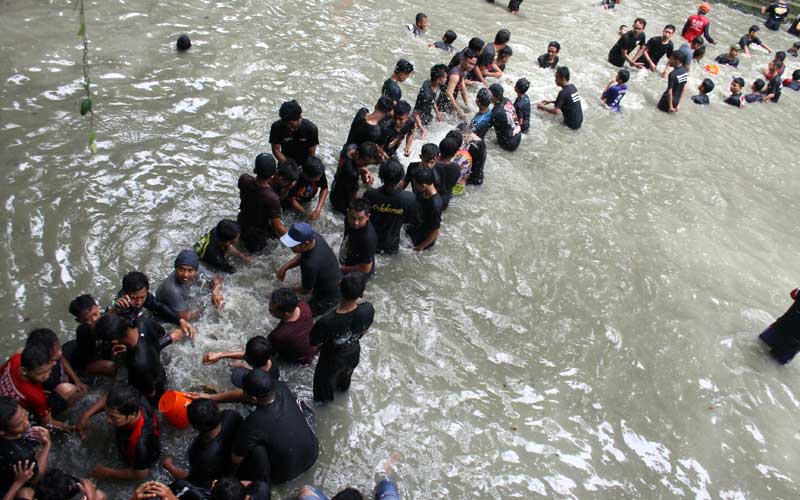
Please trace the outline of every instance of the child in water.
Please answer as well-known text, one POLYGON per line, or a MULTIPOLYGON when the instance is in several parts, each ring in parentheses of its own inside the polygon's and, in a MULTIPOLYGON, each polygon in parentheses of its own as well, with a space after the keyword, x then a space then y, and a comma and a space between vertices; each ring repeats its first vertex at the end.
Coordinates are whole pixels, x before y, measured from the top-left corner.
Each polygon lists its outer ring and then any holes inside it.
POLYGON ((621 108, 620 104, 622 99, 626 93, 628 88, 627 83, 630 77, 630 71, 624 68, 619 70, 615 78, 608 83, 601 97, 601 101, 615 112, 620 112, 621 108))
POLYGON ((762 92, 766 84, 763 79, 756 79, 753 83, 751 87, 751 91, 752 93, 745 96, 745 101, 748 103, 763 102, 763 96, 762 92))

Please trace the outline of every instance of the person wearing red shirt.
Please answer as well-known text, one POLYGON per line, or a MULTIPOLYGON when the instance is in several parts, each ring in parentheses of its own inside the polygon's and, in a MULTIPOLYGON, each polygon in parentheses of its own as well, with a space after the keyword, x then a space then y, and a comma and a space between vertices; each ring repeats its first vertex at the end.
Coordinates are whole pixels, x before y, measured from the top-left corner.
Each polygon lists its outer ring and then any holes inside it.
POLYGON ((53 365, 50 361, 50 354, 42 345, 27 345, 23 351, 12 356, 0 369, 0 396, 16 399, 22 407, 34 413, 41 425, 53 425, 60 428, 67 428, 66 425, 53 419, 51 408, 42 384, 50 377, 53 365))
POLYGON ((687 20, 682 30, 682 36, 690 43, 699 36, 703 36, 711 44, 716 45, 716 41, 710 36, 710 20, 705 16, 712 9, 709 3, 704 2, 699 5, 697 14, 690 16, 687 20))

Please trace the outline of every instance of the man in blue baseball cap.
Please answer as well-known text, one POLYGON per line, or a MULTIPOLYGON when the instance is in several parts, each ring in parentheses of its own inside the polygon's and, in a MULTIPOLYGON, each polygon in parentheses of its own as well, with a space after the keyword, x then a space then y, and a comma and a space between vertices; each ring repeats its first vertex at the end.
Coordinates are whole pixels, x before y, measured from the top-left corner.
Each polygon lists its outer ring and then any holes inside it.
POLYGON ((295 255, 292 259, 279 268, 276 273, 277 280, 284 281, 287 271, 299 266, 301 270, 301 285, 294 289, 299 293, 310 294, 309 305, 314 316, 322 314, 335 307, 340 298, 339 283, 342 277, 337 257, 323 237, 314 231, 309 223, 293 223, 286 234, 281 237, 280 242, 290 248, 295 255))
POLYGON ((187 249, 180 252, 174 261, 174 269, 161 284, 156 291, 157 299, 168 306, 186 321, 193 321, 199 317, 202 311, 198 308, 192 308, 193 298, 193 288, 200 287, 210 283, 212 304, 218 309, 222 308, 224 300, 221 290, 223 279, 219 274, 209 278, 207 274, 200 270, 200 261, 198 255, 192 250, 187 249))

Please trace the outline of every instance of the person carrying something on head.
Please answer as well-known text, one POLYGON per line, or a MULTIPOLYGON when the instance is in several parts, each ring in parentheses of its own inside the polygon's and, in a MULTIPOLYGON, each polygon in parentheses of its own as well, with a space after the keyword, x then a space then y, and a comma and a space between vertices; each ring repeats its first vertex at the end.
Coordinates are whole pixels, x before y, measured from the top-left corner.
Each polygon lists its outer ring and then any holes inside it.
POLYGON ((169 307, 184 320, 195 321, 202 313, 202 309, 197 306, 195 299, 195 291, 208 285, 210 289, 211 303, 217 310, 221 310, 224 304, 224 299, 221 289, 223 278, 219 275, 209 276, 204 272, 200 270, 200 261, 198 255, 192 250, 181 250, 174 262, 174 269, 161 284, 156 292, 157 299, 169 307))
POLYGON ((308 302, 314 316, 322 314, 333 308, 339 300, 340 296, 338 284, 342 277, 337 257, 322 236, 315 232, 308 223, 296 223, 291 225, 289 231, 281 238, 281 242, 292 250, 295 256, 276 271, 276 276, 279 281, 284 281, 288 270, 299 267, 301 271, 301 285, 295 288, 297 292, 303 294, 310 294, 311 298, 308 302))
POLYGON ((283 174, 288 175, 288 180, 278 174, 278 168, 274 157, 268 153, 261 153, 256 157, 254 170, 255 176, 245 173, 239 177, 238 184, 240 199, 240 206, 237 221, 240 227, 241 238, 248 252, 252 254, 264 250, 269 239, 275 239, 285 234, 287 228, 282 224, 280 191, 291 183, 292 176, 296 180, 297 173, 293 163, 283 162, 283 174))
POLYGON ((272 153, 279 163, 290 159, 294 160, 298 165, 302 165, 307 158, 316 156, 316 149, 319 143, 317 127, 313 122, 302 117, 302 108, 296 100, 283 102, 278 112, 280 118, 271 125, 269 140, 272 148, 272 153))

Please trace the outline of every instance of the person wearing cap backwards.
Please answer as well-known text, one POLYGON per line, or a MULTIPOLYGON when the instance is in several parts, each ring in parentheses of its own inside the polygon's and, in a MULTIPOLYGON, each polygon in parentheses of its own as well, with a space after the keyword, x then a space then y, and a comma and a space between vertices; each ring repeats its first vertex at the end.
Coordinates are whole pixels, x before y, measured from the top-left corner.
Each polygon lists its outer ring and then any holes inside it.
POLYGON ((311 121, 302 117, 302 108, 296 100, 283 102, 279 110, 280 119, 276 121, 271 125, 269 141, 272 147, 272 153, 280 163, 292 158, 298 165, 302 165, 306 158, 316 156, 316 149, 319 143, 318 136, 318 130, 315 124, 311 121))
POLYGON ((276 276, 279 281, 284 281, 287 271, 299 266, 301 270, 301 285, 295 289, 300 293, 312 295, 308 302, 314 316, 322 314, 333 308, 339 300, 340 294, 338 286, 342 276, 337 258, 323 237, 314 231, 309 223, 294 223, 280 240, 283 244, 291 249, 295 256, 276 271, 276 276))
POLYGON ((785 20, 789 14, 790 8, 789 4, 783 0, 779 0, 770 3, 768 6, 762 7, 761 12, 767 15, 765 23, 766 28, 773 31, 778 31, 781 24, 785 22, 785 20))
POLYGON ((492 102, 494 105, 492 111, 492 124, 500 146, 507 151, 514 151, 519 147, 522 136, 521 129, 514 105, 508 98, 504 97, 504 90, 501 84, 494 83, 489 88, 492 95, 492 102))
POLYGON ((757 35, 757 32, 761 29, 756 25, 752 25, 749 29, 748 33, 741 38, 738 43, 739 45, 744 51, 745 56, 750 57, 751 53, 749 47, 752 43, 760 46, 767 50, 771 55, 772 49, 764 43, 757 35))
POLYGON ((704 2, 698 6, 698 12, 687 19, 682 30, 682 36, 690 43, 697 37, 702 35, 709 43, 716 45, 716 41, 710 36, 710 20, 705 16, 711 11, 711 4, 704 2))
POLYGON ((237 469, 236 476, 241 480, 264 481, 274 484, 283 483, 295 478, 312 467, 316 461, 319 453, 319 442, 305 415, 312 411, 292 393, 285 383, 273 380, 270 375, 261 370, 252 370, 244 379, 244 392, 255 401, 256 409, 247 416, 239 428, 232 448, 231 461, 237 469))
MULTIPOLYGON (((208 276, 203 273, 199 272, 199 258, 193 250, 184 250, 179 253, 174 262, 174 269, 161 284, 156 291, 156 298, 174 311, 183 319, 187 321, 192 321, 198 318, 202 311, 198 308, 193 309, 189 306, 192 302, 192 286, 201 286, 208 281, 208 276)), ((224 299, 221 291, 222 277, 215 274, 210 280, 211 298, 212 303, 218 310, 223 307, 224 299)))
POLYGON ((390 97, 393 101, 395 105, 402 99, 402 92, 400 86, 397 84, 406 81, 414 70, 413 64, 404 59, 400 59, 396 64, 393 74, 383 83, 381 95, 390 97))
POLYGON ((281 162, 282 172, 279 174, 275 159, 271 154, 261 153, 256 157, 254 173, 256 177, 246 173, 241 175, 238 181, 238 186, 240 193, 240 209, 237 220, 241 228, 241 238, 248 252, 255 253, 264 250, 267 244, 267 240, 276 238, 285 234, 286 229, 281 220, 281 200, 278 191, 290 184, 293 176, 296 181, 297 175, 293 160, 281 162))

